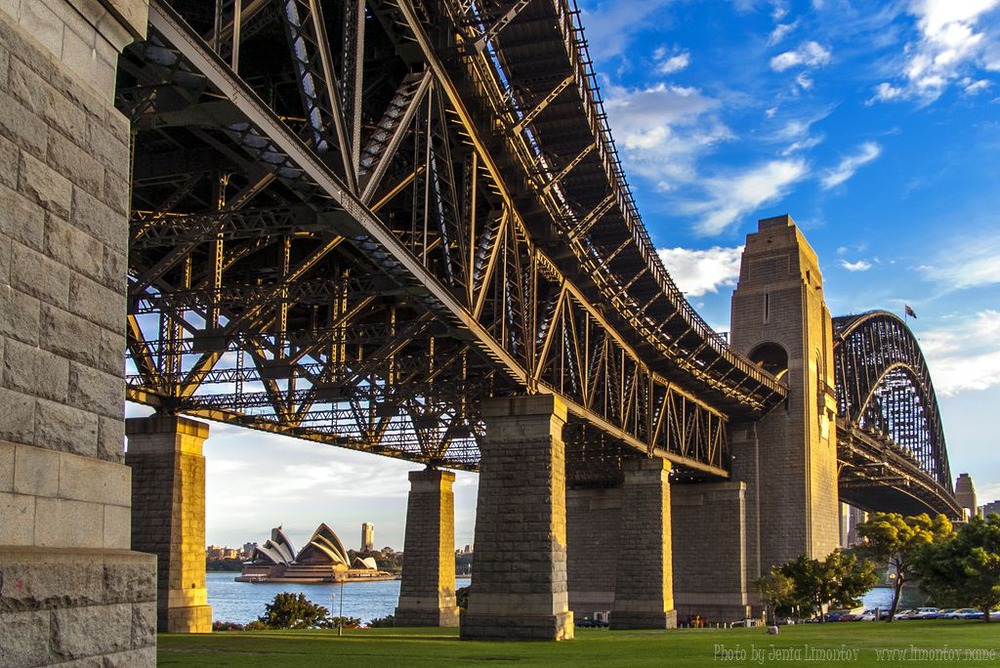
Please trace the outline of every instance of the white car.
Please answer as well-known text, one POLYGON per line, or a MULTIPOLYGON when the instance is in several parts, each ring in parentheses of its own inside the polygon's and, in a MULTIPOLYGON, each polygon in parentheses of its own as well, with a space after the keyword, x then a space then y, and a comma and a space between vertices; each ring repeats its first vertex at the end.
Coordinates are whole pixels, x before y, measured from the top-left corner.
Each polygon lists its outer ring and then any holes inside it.
POLYGON ((908 619, 931 619, 936 618, 941 609, 935 607, 920 607, 915 609, 908 619))

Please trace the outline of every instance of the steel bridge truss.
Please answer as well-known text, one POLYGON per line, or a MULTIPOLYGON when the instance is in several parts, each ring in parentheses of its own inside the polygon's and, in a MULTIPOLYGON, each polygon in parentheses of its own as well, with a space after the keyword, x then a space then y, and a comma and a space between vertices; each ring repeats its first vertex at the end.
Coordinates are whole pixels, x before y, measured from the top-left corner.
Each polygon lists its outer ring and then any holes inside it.
POLYGON ((117 104, 133 121, 134 145, 128 328, 129 398, 155 407, 413 460, 471 469, 478 464, 479 402, 488 396, 543 392, 562 396, 573 416, 566 432, 573 475, 582 480, 613 474, 622 457, 642 453, 670 458, 684 471, 727 476, 726 421, 759 417, 786 396, 785 386, 728 348, 692 310, 664 271, 635 211, 610 138, 574 9, 566 1, 468 2, 270 0, 152 1, 150 37, 122 57, 117 104))
POLYGON ((933 385, 923 355, 913 334, 902 320, 888 312, 875 311, 834 319, 836 390, 838 405, 838 456, 841 464, 840 483, 841 495, 846 501, 866 509, 884 509, 887 494, 894 497, 888 503, 906 513, 941 512, 957 518, 961 512, 954 497, 944 435, 933 385))

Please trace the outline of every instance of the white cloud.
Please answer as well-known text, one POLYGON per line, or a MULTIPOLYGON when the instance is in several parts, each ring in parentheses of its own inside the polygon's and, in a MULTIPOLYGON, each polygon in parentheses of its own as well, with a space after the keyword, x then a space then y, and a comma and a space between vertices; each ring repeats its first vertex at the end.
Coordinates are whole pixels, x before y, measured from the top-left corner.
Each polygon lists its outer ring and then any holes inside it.
POLYGON ((784 196, 793 184, 803 179, 808 174, 808 165, 804 159, 796 159, 774 160, 756 165, 744 171, 725 177, 718 177, 704 180, 704 187, 708 195, 706 200, 684 203, 681 208, 685 213, 697 215, 700 219, 695 230, 704 235, 720 234, 737 222, 740 217, 784 196))
POLYGON ((661 248, 657 252, 679 289, 689 297, 700 297, 707 292, 716 293, 720 287, 734 287, 738 277, 743 246, 727 248, 717 246, 703 250, 694 250, 682 248, 661 248))
POLYGON ((690 63, 690 52, 684 51, 674 55, 660 59, 657 69, 660 73, 667 74, 671 74, 687 68, 690 63))
POLYGON ((597 8, 586 10, 583 19, 590 52, 598 60, 624 54, 637 33, 656 20, 657 10, 665 5, 670 4, 671 0, 633 0, 629 2, 608 2, 600 4, 597 8))
POLYGON ((984 79, 973 81, 969 78, 968 78, 961 83, 964 87, 964 93, 972 95, 977 94, 985 90, 991 86, 991 81, 984 79))
POLYGON ((647 88, 631 89, 610 85, 605 87, 607 98, 605 105, 616 139, 623 150, 629 171, 648 179, 661 191, 671 190, 679 184, 697 180, 697 171, 694 165, 698 157, 718 143, 732 138, 732 132, 714 116, 721 105, 717 100, 706 96, 696 88, 666 85, 662 83, 647 88))
POLYGON ((931 278, 938 282, 947 290, 955 290, 1000 284, 1000 236, 987 237, 974 234, 974 241, 952 247, 940 252, 930 264, 919 268, 931 278))
POLYGON ((937 394, 948 396, 971 390, 983 390, 1000 384, 1000 310, 984 310, 971 317, 958 319, 945 327, 925 332, 918 332, 921 348, 928 362, 937 394))
POLYGON ((852 262, 842 259, 840 262, 841 267, 850 272, 863 272, 868 270, 873 266, 872 263, 862 259, 857 260, 856 262, 852 262))
POLYGON ((831 59, 831 52, 815 41, 807 41, 800 45, 798 49, 782 53, 772 58, 770 62, 771 68, 778 73, 791 68, 800 66, 809 67, 816 67, 826 65, 831 59))
POLYGON ((809 91, 813 86, 813 80, 804 72, 800 72, 796 77, 796 83, 804 90, 809 91))
POLYGON ((859 148, 855 154, 844 157, 836 167, 825 172, 821 179, 821 185, 824 190, 830 189, 842 184, 852 177, 860 167, 878 158, 881 153, 881 148, 876 142, 865 142, 859 148))
POLYGON ((772 31, 767 42, 770 47, 779 43, 791 32, 797 27, 798 22, 792 22, 794 23, 782 24, 778 24, 772 31))
POLYGON ((900 85, 880 83, 869 103, 916 98, 926 103, 934 101, 953 83, 962 81, 964 73, 981 69, 994 70, 994 57, 999 52, 997 23, 986 20, 1000 4, 1000 0, 911 0, 909 12, 917 18, 918 38, 905 46, 903 63, 899 71, 900 85))

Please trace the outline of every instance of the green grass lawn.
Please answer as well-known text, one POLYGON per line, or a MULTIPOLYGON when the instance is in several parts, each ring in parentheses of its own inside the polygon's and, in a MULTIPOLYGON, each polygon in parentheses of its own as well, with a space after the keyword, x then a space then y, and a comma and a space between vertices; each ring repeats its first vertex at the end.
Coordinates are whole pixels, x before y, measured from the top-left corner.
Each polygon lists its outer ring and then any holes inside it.
POLYGON ((436 629, 364 629, 345 631, 342 638, 329 631, 221 632, 205 636, 159 635, 158 661, 160 666, 201 666, 250 668, 256 666, 402 666, 406 668, 512 664, 553 668, 557 666, 734 666, 759 665, 801 666, 909 666, 939 664, 1000 667, 1000 622, 939 620, 886 623, 833 623, 782 627, 779 636, 767 636, 762 629, 682 629, 667 631, 610 632, 604 629, 577 629, 575 640, 561 643, 527 642, 471 642, 458 640, 457 631, 436 629))

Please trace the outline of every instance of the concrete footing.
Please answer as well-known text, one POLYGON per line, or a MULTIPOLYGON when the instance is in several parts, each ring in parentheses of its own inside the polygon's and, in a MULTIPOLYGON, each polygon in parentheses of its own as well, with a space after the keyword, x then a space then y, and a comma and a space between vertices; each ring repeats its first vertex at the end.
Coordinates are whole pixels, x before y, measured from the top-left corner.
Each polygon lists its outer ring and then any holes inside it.
POLYGON ((673 598, 671 515, 669 474, 670 464, 667 460, 651 458, 629 461, 624 464, 620 529, 618 545, 618 566, 615 587, 615 597, 610 620, 611 629, 676 628, 673 598))
POLYGON ((126 462, 133 470, 132 507, 132 545, 135 549, 153 553, 157 558, 157 629, 162 632, 179 633, 206 633, 212 630, 211 608, 207 604, 205 557, 205 461, 201 450, 208 435, 208 425, 178 416, 155 415, 147 418, 133 418, 126 421, 128 444, 126 462))
POLYGON ((461 622, 462 639, 533 639, 562 640, 574 637, 573 613, 569 611, 567 594, 565 452, 562 430, 567 415, 565 405, 554 396, 537 396, 488 400, 482 407, 487 430, 483 440, 475 537, 476 554, 468 609, 461 622))
POLYGON ((455 594, 454 511, 454 495, 452 489, 456 474, 450 472, 429 469, 409 472, 411 488, 408 499, 403 566, 399 602, 394 615, 395 626, 429 626, 452 627, 459 626, 459 617, 455 594))

